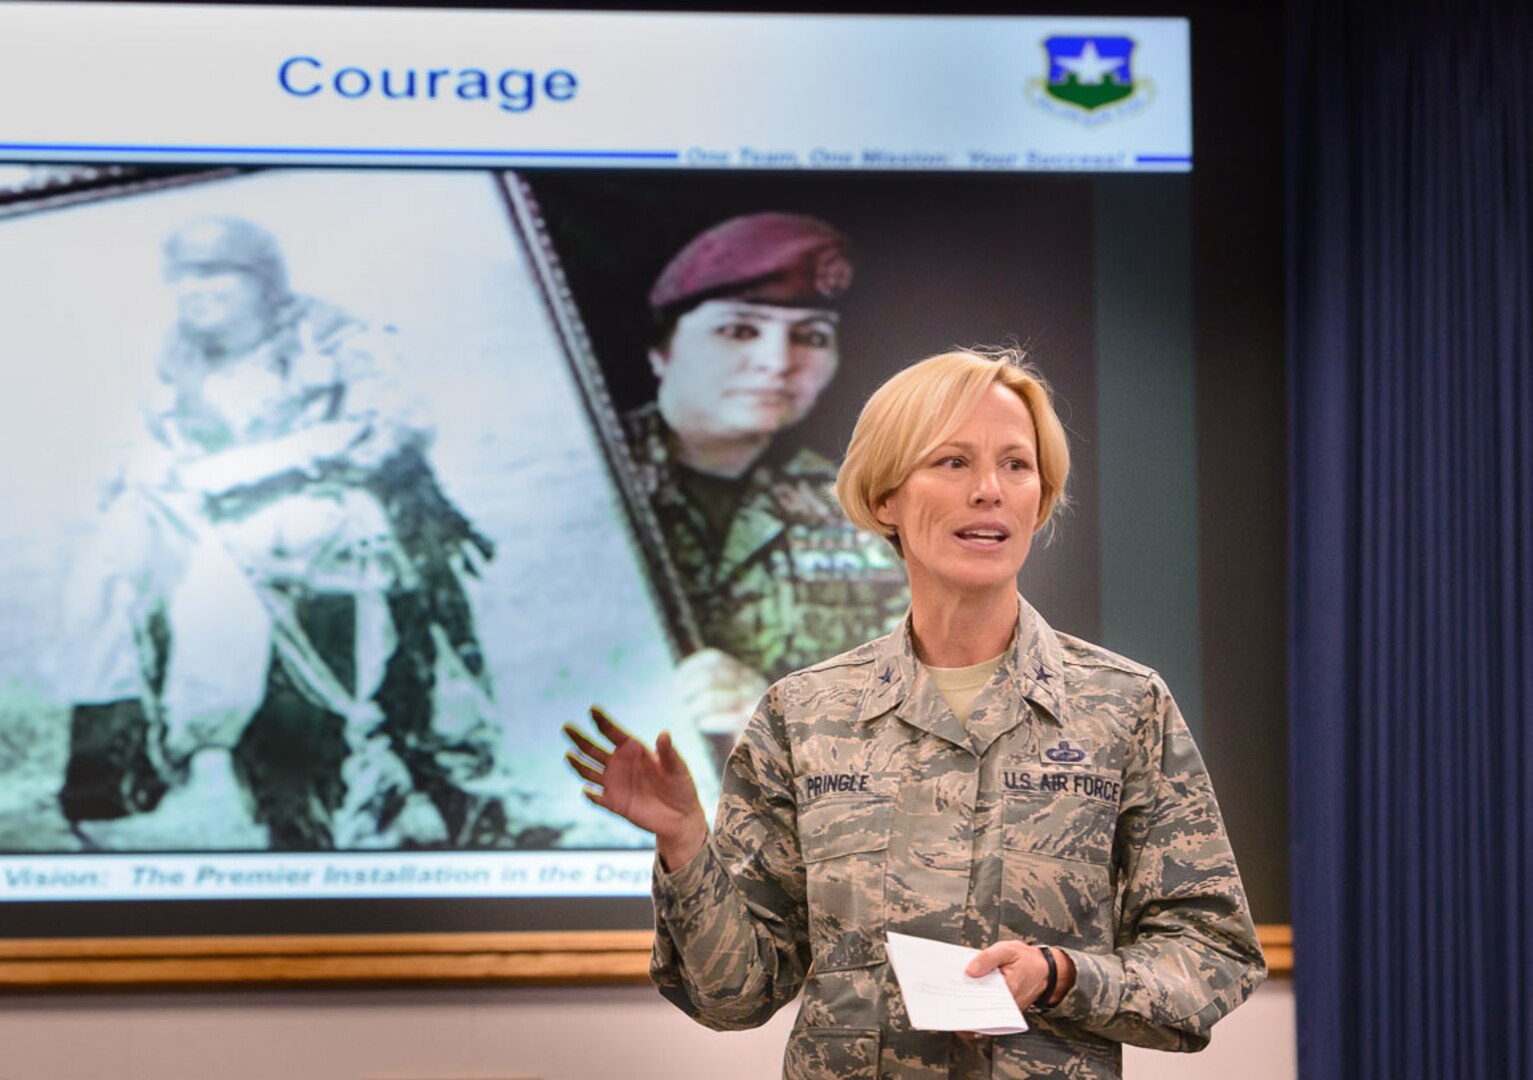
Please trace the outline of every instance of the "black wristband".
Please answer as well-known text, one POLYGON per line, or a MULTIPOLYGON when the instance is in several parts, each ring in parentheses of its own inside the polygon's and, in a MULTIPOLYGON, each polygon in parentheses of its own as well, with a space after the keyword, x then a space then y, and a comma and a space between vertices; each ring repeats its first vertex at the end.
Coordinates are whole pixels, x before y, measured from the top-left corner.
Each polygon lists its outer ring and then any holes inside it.
POLYGON ((1051 949, 1047 946, 1038 946, 1047 964, 1048 972, 1045 987, 1039 996, 1033 1003, 1033 1008, 1042 1009, 1047 1007, 1057 988, 1058 970, 1056 962, 1051 949))

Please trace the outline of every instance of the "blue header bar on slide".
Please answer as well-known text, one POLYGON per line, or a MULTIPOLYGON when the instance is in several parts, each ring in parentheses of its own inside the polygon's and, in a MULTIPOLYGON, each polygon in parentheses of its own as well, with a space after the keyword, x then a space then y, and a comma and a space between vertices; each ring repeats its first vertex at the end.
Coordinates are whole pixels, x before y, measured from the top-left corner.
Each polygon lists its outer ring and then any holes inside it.
POLYGON ((688 168, 989 171, 1189 171, 1192 163, 1189 24, 1178 18, 855 16, 506 11, 0 2, 0 160, 688 168))

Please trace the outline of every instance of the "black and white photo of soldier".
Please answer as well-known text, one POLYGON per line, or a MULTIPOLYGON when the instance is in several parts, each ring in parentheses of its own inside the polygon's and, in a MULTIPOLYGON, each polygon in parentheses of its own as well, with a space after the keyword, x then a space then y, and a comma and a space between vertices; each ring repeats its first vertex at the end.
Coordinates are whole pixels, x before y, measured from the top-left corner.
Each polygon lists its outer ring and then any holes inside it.
MULTIPOLYGON (((167 171, 63 195, 19 193, 0 207, 0 456, 19 465, 0 474, 0 858, 61 854, 89 867, 96 853, 628 849, 643 846, 643 834, 596 811, 563 781, 557 723, 596 696, 652 737, 675 719, 665 623, 577 374, 571 366, 497 172, 419 169, 223 168, 167 171)), ((692 755, 706 758, 700 734, 677 730, 692 755)))
POLYGON ((504 805, 482 782, 492 774, 499 740, 490 678, 464 583, 495 557, 495 545, 445 496, 429 461, 433 426, 406 385, 397 333, 292 286, 281 245, 262 225, 238 216, 202 216, 175 227, 163 241, 163 274, 177 313, 159 356, 140 446, 105 495, 100 544, 79 560, 67 586, 64 613, 67 652, 60 679, 72 690, 69 756, 58 802, 87 846, 201 846, 186 836, 194 815, 210 814, 212 845, 281 849, 513 846, 504 805))

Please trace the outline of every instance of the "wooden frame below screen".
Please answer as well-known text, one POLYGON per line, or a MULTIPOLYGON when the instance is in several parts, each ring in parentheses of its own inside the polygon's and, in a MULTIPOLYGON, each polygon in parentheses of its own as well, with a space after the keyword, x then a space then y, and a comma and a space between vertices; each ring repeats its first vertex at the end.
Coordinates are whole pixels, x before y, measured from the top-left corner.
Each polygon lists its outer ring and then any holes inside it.
MULTIPOLYGON (((36 939, 0 942, 0 990, 21 991, 243 985, 291 986, 396 983, 444 985, 528 984, 612 984, 647 982, 651 931, 616 930, 579 932, 179 937, 169 938, 36 939)), ((1272 975, 1292 974, 1292 931, 1287 924, 1268 924, 1257 927, 1272 975)))

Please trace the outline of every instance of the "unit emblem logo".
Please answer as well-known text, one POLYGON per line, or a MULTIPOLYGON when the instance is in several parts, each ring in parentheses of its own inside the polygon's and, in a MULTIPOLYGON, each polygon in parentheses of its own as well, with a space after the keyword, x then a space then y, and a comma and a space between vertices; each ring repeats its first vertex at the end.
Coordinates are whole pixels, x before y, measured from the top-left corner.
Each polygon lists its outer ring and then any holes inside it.
POLYGON ((1152 82, 1136 75, 1135 60, 1136 42, 1128 36, 1100 35, 1056 35, 1043 40, 1047 70, 1044 78, 1034 80, 1028 88, 1033 103, 1056 115, 1073 119, 1090 126, 1139 112, 1153 101, 1154 89, 1152 82))

